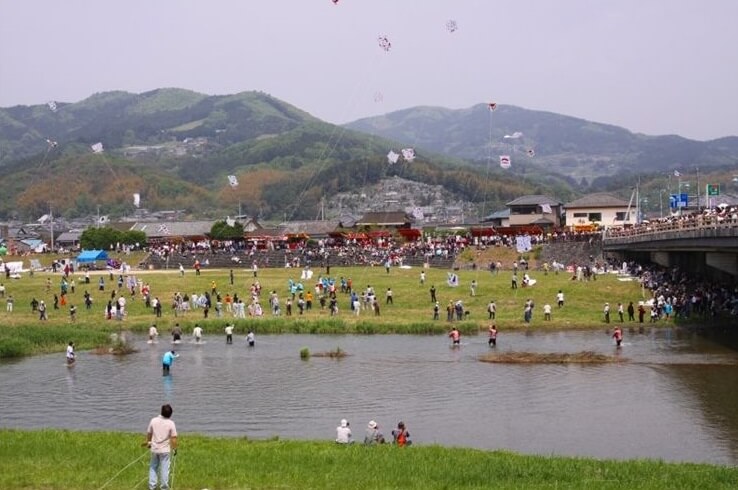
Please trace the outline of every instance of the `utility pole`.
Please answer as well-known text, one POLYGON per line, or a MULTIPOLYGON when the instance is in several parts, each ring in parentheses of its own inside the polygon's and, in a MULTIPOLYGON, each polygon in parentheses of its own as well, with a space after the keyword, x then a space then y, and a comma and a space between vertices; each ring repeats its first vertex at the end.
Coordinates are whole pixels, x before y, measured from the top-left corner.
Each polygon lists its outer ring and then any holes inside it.
POLYGON ((700 167, 696 167, 697 175, 697 208, 699 214, 701 212, 700 193, 699 169, 699 168, 700 167))
POLYGON ((55 248, 54 239, 54 220, 52 208, 50 202, 49 206, 50 226, 50 236, 51 234, 50 241, 51 251, 53 252, 55 248))

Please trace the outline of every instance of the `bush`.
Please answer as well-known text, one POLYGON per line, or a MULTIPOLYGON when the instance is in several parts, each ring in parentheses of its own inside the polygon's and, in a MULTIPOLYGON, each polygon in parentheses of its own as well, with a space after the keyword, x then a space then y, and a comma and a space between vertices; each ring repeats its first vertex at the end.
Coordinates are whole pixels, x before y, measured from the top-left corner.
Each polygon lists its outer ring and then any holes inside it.
POLYGON ((310 352, 309 348, 305 347, 300 350, 300 358, 304 360, 306 360, 310 358, 310 352))

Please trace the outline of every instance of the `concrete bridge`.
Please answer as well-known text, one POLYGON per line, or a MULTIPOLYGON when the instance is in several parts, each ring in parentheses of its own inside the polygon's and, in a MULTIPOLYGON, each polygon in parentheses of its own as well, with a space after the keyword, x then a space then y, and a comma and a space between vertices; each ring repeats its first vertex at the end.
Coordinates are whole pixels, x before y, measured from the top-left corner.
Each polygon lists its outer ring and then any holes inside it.
POLYGON ((603 251, 609 256, 621 260, 635 260, 641 262, 653 262, 666 267, 677 267, 691 274, 722 281, 734 282, 738 276, 738 218, 714 216, 693 216, 673 218, 667 221, 641 224, 628 229, 616 230, 608 230, 603 237, 603 251))

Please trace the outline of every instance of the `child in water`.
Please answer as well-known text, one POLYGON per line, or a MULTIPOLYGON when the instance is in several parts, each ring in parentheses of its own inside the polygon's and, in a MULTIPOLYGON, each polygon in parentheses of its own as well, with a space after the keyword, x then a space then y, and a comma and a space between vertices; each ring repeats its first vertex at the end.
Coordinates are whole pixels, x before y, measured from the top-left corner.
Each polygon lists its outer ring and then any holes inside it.
POLYGON ((616 327, 612 336, 615 340, 617 348, 621 347, 622 339, 623 339, 623 335, 622 331, 620 327, 616 327))

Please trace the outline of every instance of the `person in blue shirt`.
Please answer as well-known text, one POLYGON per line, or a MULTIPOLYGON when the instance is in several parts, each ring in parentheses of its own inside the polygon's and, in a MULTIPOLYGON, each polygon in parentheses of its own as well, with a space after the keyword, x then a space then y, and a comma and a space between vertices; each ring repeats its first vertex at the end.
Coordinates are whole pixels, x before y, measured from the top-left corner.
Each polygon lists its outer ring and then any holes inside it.
POLYGON ((163 356, 162 361, 163 375, 167 376, 170 372, 170 369, 175 359, 179 357, 174 350, 166 352, 163 356))

